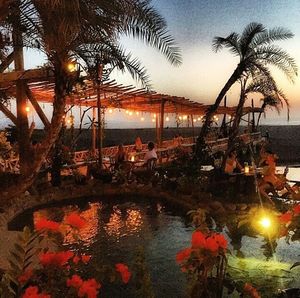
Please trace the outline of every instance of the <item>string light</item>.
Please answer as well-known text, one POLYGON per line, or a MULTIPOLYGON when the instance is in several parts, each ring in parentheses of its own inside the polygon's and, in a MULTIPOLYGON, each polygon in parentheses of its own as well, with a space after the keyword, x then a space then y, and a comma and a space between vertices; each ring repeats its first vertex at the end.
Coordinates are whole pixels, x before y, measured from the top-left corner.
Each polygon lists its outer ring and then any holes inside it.
POLYGON ((167 123, 169 121, 169 117, 167 115, 166 119, 167 123))
POLYGON ((110 114, 114 112, 113 111, 112 109, 109 109, 109 112, 110 114))
POLYGON ((152 122, 155 122, 155 119, 153 117, 152 122))
POLYGON ((129 111, 128 115, 129 113, 129 116, 132 116, 133 112, 131 111, 129 111))
POLYGON ((139 115, 139 112, 137 110, 136 115, 139 115))
POLYGON ((193 119, 193 122, 196 122, 197 120, 198 119, 193 119))
POLYGON ((153 117, 156 118, 156 114, 153 114, 153 117))
POLYGON ((73 72, 76 71, 76 64, 74 62, 70 62, 67 64, 67 68, 69 72, 73 72))
POLYGON ((129 111, 127 110, 124 112, 127 114, 129 114, 129 111))
POLYGON ((182 120, 182 116, 177 117, 180 119, 178 120, 182 120))
POLYGON ((144 117, 141 117, 141 121, 144 121, 145 120, 144 117))
POLYGON ((198 119, 196 120, 201 121, 202 119, 202 117, 198 117, 198 119))
POLYGON ((27 106, 26 105, 25 110, 28 114, 30 112, 30 108, 31 107, 27 106))
POLYGON ((187 120, 187 115, 184 115, 183 118, 183 120, 187 120))

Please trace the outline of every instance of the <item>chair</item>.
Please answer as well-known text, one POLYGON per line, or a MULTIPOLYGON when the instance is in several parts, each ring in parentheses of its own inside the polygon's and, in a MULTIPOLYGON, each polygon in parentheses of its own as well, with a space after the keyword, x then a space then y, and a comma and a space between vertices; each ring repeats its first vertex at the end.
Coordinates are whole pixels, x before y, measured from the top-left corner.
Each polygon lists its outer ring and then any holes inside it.
POLYGON ((155 169, 156 168, 157 160, 156 158, 149 158, 151 159, 147 160, 146 167, 147 165, 147 170, 150 170, 151 171, 155 169))

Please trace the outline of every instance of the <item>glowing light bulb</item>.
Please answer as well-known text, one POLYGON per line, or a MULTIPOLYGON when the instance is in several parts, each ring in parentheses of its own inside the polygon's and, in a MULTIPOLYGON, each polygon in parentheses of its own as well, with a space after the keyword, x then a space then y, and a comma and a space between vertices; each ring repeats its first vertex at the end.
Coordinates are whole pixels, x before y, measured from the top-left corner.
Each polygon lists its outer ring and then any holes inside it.
POLYGON ((127 110, 124 112, 127 114, 129 114, 129 111, 127 110))
POLYGON ((69 72, 73 72, 76 71, 76 64, 74 62, 70 62, 67 64, 67 68, 69 72))
POLYGON ((193 122, 196 122, 197 120, 198 119, 193 119, 193 122))
POLYGON ((187 115, 184 115, 183 118, 183 120, 186 120, 187 119, 187 115))
POLYGON ((156 114, 153 114, 153 117, 156 118, 156 114))
POLYGON ((179 120, 182 120, 182 116, 179 116, 179 120))
POLYGON ((271 220, 267 217, 263 217, 259 222, 260 225, 265 229, 267 229, 271 227, 271 220))
POLYGON ((139 112, 137 110, 136 115, 139 115, 139 112))
POLYGON ((152 119, 152 122, 155 122, 155 119, 152 119))
POLYGON ((109 109, 109 113, 113 113, 113 110, 111 109, 109 109))
POLYGON ((133 156, 131 156, 131 161, 134 162, 135 161, 135 157, 133 156))
POLYGON ((200 120, 203 118, 199 117, 197 119, 198 121, 202 121, 200 120))
POLYGON ((144 117, 141 117, 141 121, 144 121, 145 120, 144 117))
POLYGON ((230 120, 232 118, 229 114, 228 119, 230 120))
POLYGON ((129 111, 129 116, 132 116, 133 112, 129 111))
POLYGON ((167 123, 169 121, 169 117, 167 115, 166 119, 167 123))
POLYGON ((28 114, 30 112, 30 108, 31 107, 27 106, 26 105, 25 110, 28 114))

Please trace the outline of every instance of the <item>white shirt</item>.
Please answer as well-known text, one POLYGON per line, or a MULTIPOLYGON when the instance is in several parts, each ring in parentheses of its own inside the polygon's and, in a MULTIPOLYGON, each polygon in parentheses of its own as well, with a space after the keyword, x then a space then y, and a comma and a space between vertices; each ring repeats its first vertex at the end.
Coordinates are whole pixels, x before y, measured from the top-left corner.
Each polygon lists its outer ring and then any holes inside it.
POLYGON ((157 154, 155 150, 155 149, 150 150, 152 151, 147 151, 144 157, 145 162, 146 162, 150 159, 152 158, 156 158, 157 160, 157 154))

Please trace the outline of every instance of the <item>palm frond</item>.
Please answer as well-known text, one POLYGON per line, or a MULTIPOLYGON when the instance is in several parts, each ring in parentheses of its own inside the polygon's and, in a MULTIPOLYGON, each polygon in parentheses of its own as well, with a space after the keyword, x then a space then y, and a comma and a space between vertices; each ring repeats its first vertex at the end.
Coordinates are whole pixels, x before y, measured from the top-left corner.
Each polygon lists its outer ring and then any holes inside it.
POLYGON ((213 49, 216 53, 224 47, 228 48, 232 53, 236 55, 240 55, 239 40, 239 35, 236 33, 234 32, 225 38, 221 37, 214 37, 212 44, 213 49))
POLYGON ((260 33, 256 35, 250 45, 251 47, 255 48, 259 46, 269 44, 276 41, 286 40, 292 38, 294 35, 291 31, 285 28, 280 27, 276 27, 269 30, 260 33))

